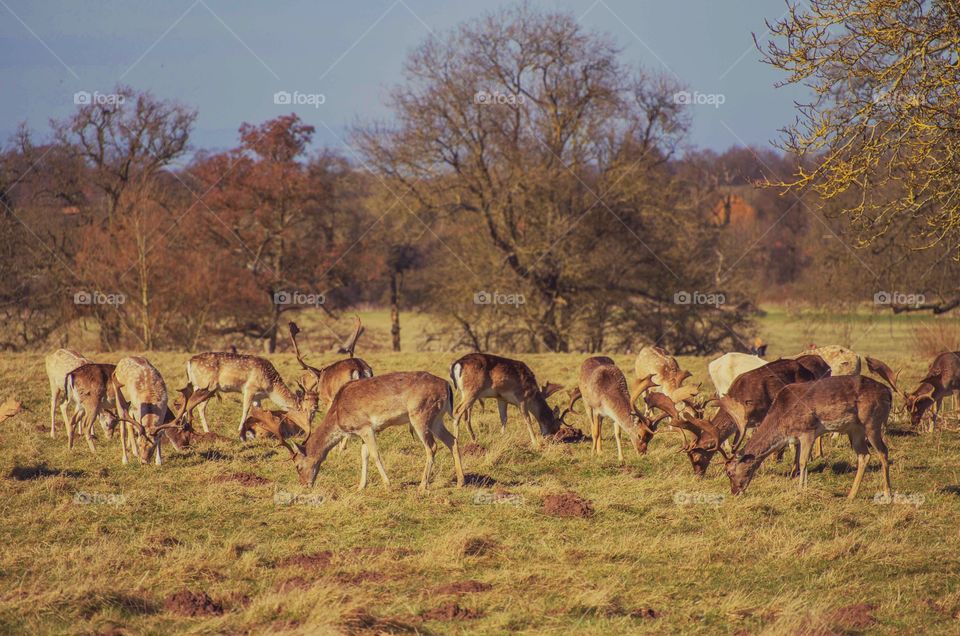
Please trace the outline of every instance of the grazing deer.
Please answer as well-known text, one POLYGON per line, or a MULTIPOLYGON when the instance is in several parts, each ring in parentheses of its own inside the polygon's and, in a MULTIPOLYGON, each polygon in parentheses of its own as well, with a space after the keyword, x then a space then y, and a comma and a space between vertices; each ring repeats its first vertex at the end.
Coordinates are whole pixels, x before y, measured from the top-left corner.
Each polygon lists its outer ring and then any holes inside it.
MULTIPOLYGON (((205 389, 216 395, 223 393, 242 393, 242 410, 239 428, 242 432, 252 405, 259 405, 262 399, 268 398, 283 410, 304 412, 308 426, 318 408, 318 396, 316 391, 307 391, 301 386, 296 394, 289 389, 272 363, 265 359, 257 356, 224 352, 206 352, 194 356, 187 362, 186 370, 189 383, 195 387, 205 389)), ((295 324, 290 322, 291 335, 297 354, 297 358, 304 370, 311 371, 310 367, 303 361, 296 344, 296 335, 299 331, 295 324)), ((198 410, 204 431, 209 433, 209 427, 205 416, 206 402, 202 402, 198 410)))
MULTIPOLYGON (((391 485, 383 465, 376 440, 376 434, 389 426, 408 424, 425 449, 426 459, 420 490, 427 490, 433 465, 437 438, 450 449, 453 456, 458 488, 465 484, 457 438, 444 427, 443 418, 445 414, 453 415, 453 394, 449 384, 444 380, 426 372, 396 372, 347 383, 337 395, 323 419, 312 431, 302 445, 288 439, 281 440, 291 453, 302 485, 310 486, 314 484, 319 468, 331 449, 347 436, 357 436, 362 440, 360 490, 366 488, 369 459, 371 454, 386 487, 391 485)), ((289 413, 294 422, 303 427, 303 414, 289 413)), ((279 421, 272 426, 279 431, 279 421)))
MULTIPOLYGON (((807 481, 807 465, 815 439, 827 432, 846 433, 858 459, 857 473, 847 499, 855 499, 869 460, 869 445, 879 453, 882 470, 884 496, 891 496, 888 450, 881 435, 892 406, 891 389, 868 377, 855 375, 823 378, 815 381, 788 385, 777 396, 773 404, 750 440, 724 466, 730 480, 732 493, 737 496, 746 488, 764 459, 791 441, 799 441, 799 488, 805 488, 807 481)), ((726 397, 721 399, 724 410, 732 416, 739 430, 741 441, 747 424, 743 404, 726 397)))
MULTIPOLYGON (((801 359, 781 359, 742 374, 729 387, 727 397, 744 405, 746 428, 756 427, 766 414, 780 390, 789 384, 812 381, 830 375, 830 369, 827 363, 815 356, 807 356, 801 359)), ((732 435, 738 434, 737 426, 726 409, 720 408, 705 428, 702 415, 683 420, 682 428, 694 434, 694 442, 684 447, 697 476, 704 476, 713 457, 721 444, 732 435), (715 436, 720 442, 715 444, 715 436)), ((671 413, 671 423, 677 421, 671 413)), ((663 411, 663 404, 656 404, 663 411)), ((733 444, 740 442, 738 437, 733 444)))
POLYGON ((68 441, 68 448, 73 448, 75 427, 79 426, 92 453, 95 449, 92 438, 94 422, 104 416, 110 424, 104 425, 105 431, 109 429, 108 436, 112 436, 113 429, 116 423, 115 419, 108 414, 109 405, 108 390, 116 365, 108 364, 89 363, 81 366, 66 375, 65 389, 68 400, 74 403, 74 413, 67 427, 68 441))
POLYGON ((76 351, 65 349, 59 349, 45 357, 45 366, 48 377, 51 395, 50 414, 50 437, 55 439, 56 419, 56 412, 59 407, 65 425, 69 425, 70 419, 67 412, 68 401, 65 390, 66 376, 79 367, 92 362, 76 351))
POLYGON ((677 404, 696 395, 699 387, 691 385, 682 385, 692 374, 688 371, 682 370, 677 361, 664 350, 655 346, 644 346, 638 353, 634 364, 635 377, 637 381, 652 375, 654 385, 658 387, 659 392, 666 394, 677 404))
POLYGON ((881 362, 868 358, 868 365, 872 371, 885 378, 897 392, 901 394, 905 402, 905 408, 910 415, 913 426, 919 426, 927 410, 933 407, 929 431, 933 431, 942 408, 943 399, 960 391, 960 352, 946 352, 938 355, 930 366, 925 376, 914 391, 908 394, 897 388, 895 374, 881 362))
POLYGON ((250 413, 241 430, 241 437, 251 432, 258 438, 272 438, 282 441, 286 438, 302 434, 306 432, 285 412, 280 410, 264 410, 252 406, 250 413))
POLYGON ((574 402, 582 395, 587 417, 591 424, 593 443, 593 453, 599 455, 601 451, 602 420, 605 416, 613 422, 619 463, 624 463, 621 441, 621 429, 627 432, 638 454, 646 453, 648 443, 655 434, 659 422, 666 414, 651 423, 636 407, 636 401, 642 394, 654 385, 651 375, 629 387, 625 376, 610 357, 591 357, 584 361, 580 368, 578 391, 573 394, 568 411, 572 410, 574 402))
MULTIPOLYGON (((533 446, 537 446, 531 416, 538 422, 542 436, 555 434, 561 427, 558 408, 551 409, 545 400, 563 387, 549 382, 539 388, 535 375, 530 368, 522 362, 490 354, 472 353, 460 358, 451 365, 450 376, 454 385, 460 391, 461 400, 454 414, 454 434, 458 439, 460 422, 478 399, 491 397, 497 399, 502 433, 506 430, 506 408, 508 404, 518 406, 527 428, 533 446)), ((476 436, 468 418, 467 428, 475 441, 476 436)))

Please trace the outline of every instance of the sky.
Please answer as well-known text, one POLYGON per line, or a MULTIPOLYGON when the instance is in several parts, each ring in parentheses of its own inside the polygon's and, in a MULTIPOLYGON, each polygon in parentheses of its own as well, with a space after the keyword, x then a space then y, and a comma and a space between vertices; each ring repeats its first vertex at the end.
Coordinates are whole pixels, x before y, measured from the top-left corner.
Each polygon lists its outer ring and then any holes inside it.
MULTIPOLYGON (((150 1, 0 0, 0 134, 5 141, 23 120, 33 129, 46 131, 48 119, 69 116, 78 92, 109 94, 118 81, 199 110, 192 142, 193 148, 224 149, 236 145, 241 122, 257 123, 294 111, 317 129, 315 141, 352 156, 345 130, 356 122, 390 119, 384 96, 399 79, 403 58, 432 32, 441 33, 463 21, 510 3, 497 1, 405 0, 302 1, 186 0, 150 1), (274 94, 285 90, 304 103, 297 106, 275 103, 274 94)), ((689 140, 694 146, 721 151, 735 145, 766 146, 778 137, 778 129, 794 120, 794 101, 805 97, 798 87, 774 88, 783 75, 759 61, 752 34, 762 41, 768 33, 764 20, 775 21, 787 11, 783 0, 553 0, 532 1, 533 6, 569 11, 587 28, 607 33, 623 48, 622 61, 676 77, 692 95, 693 126, 689 140)))

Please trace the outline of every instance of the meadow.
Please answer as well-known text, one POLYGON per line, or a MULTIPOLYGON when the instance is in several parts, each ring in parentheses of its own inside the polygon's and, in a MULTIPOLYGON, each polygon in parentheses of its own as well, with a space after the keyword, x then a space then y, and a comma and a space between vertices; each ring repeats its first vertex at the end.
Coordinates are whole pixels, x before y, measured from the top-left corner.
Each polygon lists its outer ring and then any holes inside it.
MULTIPOLYGON (((343 455, 331 452, 312 491, 300 487, 287 453, 272 441, 235 439, 240 409, 235 395, 207 409, 215 430, 226 438, 167 453, 164 465, 121 465, 119 442, 100 439, 94 455, 81 443, 69 452, 61 423, 56 440, 49 439, 49 398, 41 353, 0 356, 0 397, 17 396, 28 410, 0 427, 0 633, 555 633, 739 633, 744 634, 957 633, 960 616, 960 469, 960 436, 952 426, 918 436, 899 413, 892 418, 885 436, 891 451, 895 503, 878 504, 879 464, 874 458, 857 501, 847 502, 856 459, 846 440, 827 440, 825 458, 814 460, 808 489, 799 492, 788 478, 789 462, 768 461, 743 496, 732 497, 719 460, 704 479, 696 479, 674 433, 661 432, 643 457, 625 448, 626 464, 619 466, 609 424, 602 457, 592 457, 588 443, 531 446, 519 416, 512 408, 505 436, 500 434, 495 408, 481 413, 477 444, 463 443, 467 487, 455 489, 450 454, 440 448, 430 491, 417 492, 424 452, 402 427, 388 429, 378 439, 394 489, 385 490, 374 470, 367 490, 358 493, 359 443, 352 441, 343 455), (566 517, 552 515, 554 496, 573 492, 584 502, 566 517)), ((798 315, 775 308, 759 324, 773 357, 797 352, 804 344, 840 342, 902 370, 901 384, 912 389, 930 359, 913 351, 916 317, 798 315)), ((456 353, 391 353, 363 344, 381 342, 379 317, 365 316, 372 332, 357 350, 377 373, 423 368, 445 378, 456 353)), ((583 354, 520 355, 540 378, 572 386, 583 354)), ((186 353, 147 353, 173 390, 183 384, 186 353)), ((679 362, 707 387, 706 358, 682 357, 679 362)), ((270 356, 286 379, 297 377, 298 365, 291 354, 270 356)), ((632 355, 614 355, 621 367, 632 370, 632 355)), ((333 354, 312 354, 311 363, 330 362, 333 354)), ((113 362, 126 354, 113 351, 96 359, 113 362)), ((583 417, 574 415, 569 423, 587 430, 583 417)))

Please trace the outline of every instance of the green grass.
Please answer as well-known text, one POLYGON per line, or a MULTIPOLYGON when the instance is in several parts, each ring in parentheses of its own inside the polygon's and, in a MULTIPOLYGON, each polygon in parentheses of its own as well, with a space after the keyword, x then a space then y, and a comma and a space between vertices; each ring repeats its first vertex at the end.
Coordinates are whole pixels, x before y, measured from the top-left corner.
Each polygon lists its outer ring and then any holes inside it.
MULTIPOLYGON (((358 493, 359 445, 353 441, 344 455, 330 454, 312 491, 301 489, 286 454, 275 443, 226 441, 167 454, 165 466, 121 466, 118 441, 102 442, 95 456, 82 443, 70 453, 62 432, 50 440, 42 355, 0 356, 1 397, 17 395, 30 410, 0 426, 0 633, 86 633, 122 627, 131 633, 238 632, 344 633, 415 630, 436 633, 792 633, 803 632, 956 633, 960 606, 960 554, 956 548, 960 516, 960 436, 952 430, 914 437, 898 419, 889 435, 894 490, 923 500, 919 505, 872 503, 880 481, 875 460, 856 501, 845 501, 856 459, 844 440, 827 441, 827 458, 813 463, 809 489, 800 493, 786 477, 788 463, 767 462, 744 495, 733 499, 717 462, 704 480, 695 479, 673 433, 658 435, 646 457, 628 451, 626 470, 619 467, 609 425, 601 460, 590 455, 588 443, 530 448, 525 429, 512 408, 505 437, 498 432, 495 409, 487 408, 478 431, 485 454, 463 457, 472 485, 454 489, 452 463, 445 449, 438 451, 432 490, 417 492, 424 454, 402 427, 385 430, 379 441, 395 489, 384 491, 375 470, 368 490, 358 493), (225 609, 221 615, 188 616, 165 610, 164 599, 184 589, 205 592, 225 609), (542 498, 570 490, 591 502, 596 514, 588 518, 554 518, 543 513, 542 498), (441 586, 470 580, 488 584, 490 589, 457 595, 439 593, 441 586), (74 503, 77 493, 123 496, 120 505, 74 503), (478 617, 447 620, 430 611, 452 603, 478 617), (323 496, 278 506, 277 493, 308 494, 323 496), (714 504, 677 504, 687 496, 723 496, 714 504), (238 473, 259 475, 265 482, 250 485, 228 478, 238 473), (857 610, 835 611, 862 603, 876 606, 858 623, 857 610), (509 503, 485 504, 494 492, 517 494, 509 503)), ((908 353, 911 322, 898 319, 877 325, 858 320, 854 329, 824 319, 816 343, 839 333, 853 333, 856 348, 904 369, 903 383, 914 384, 929 361, 908 353)), ((360 352, 377 372, 424 368, 444 378, 455 354, 360 352)), ((774 356, 794 351, 811 330, 786 314, 771 314, 760 326, 774 356)), ((573 385, 582 354, 522 356, 542 379, 573 385)), ((233 436, 240 411, 235 395, 207 411, 220 434, 233 436)), ((182 385, 187 354, 149 354, 173 388, 182 385)), ((295 377, 296 361, 287 354, 272 357, 285 377, 295 377)), ((707 358, 680 359, 703 382, 707 358)), ((613 356, 624 368, 633 368, 630 356, 613 356)), ((97 357, 109 362, 124 355, 116 352, 97 357)))

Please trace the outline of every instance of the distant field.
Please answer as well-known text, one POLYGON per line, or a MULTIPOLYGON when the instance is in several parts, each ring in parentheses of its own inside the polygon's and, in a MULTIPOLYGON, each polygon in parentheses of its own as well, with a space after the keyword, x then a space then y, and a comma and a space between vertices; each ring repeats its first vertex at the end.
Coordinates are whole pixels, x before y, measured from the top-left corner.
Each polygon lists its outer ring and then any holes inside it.
MULTIPOLYGON (((368 490, 358 494, 359 446, 353 441, 343 456, 332 452, 311 492, 301 489, 286 454, 275 443, 234 441, 240 405, 234 395, 208 409, 217 431, 231 439, 167 454, 165 466, 121 466, 118 441, 104 442, 95 457, 82 445, 68 453, 62 430, 55 441, 48 437, 48 397, 41 354, 0 356, 0 398, 15 394, 30 411, 0 425, 0 633, 133 633, 508 633, 956 633, 960 614, 960 552, 955 548, 960 526, 960 435, 952 431, 916 436, 897 417, 888 433, 894 487, 908 503, 877 505, 872 500, 881 480, 874 460, 857 501, 846 502, 856 459, 845 440, 827 441, 827 459, 814 461, 808 490, 799 493, 787 478, 788 464, 769 461, 743 496, 732 498, 718 462, 704 480, 695 479, 674 433, 659 434, 645 457, 628 452, 626 467, 619 467, 609 425, 602 459, 591 457, 587 443, 530 448, 524 427, 513 409, 505 436, 494 426, 495 408, 481 416, 480 447, 463 457, 469 486, 454 489, 451 456, 441 447, 430 492, 417 493, 424 452, 401 427, 388 430, 378 438, 395 489, 386 492, 374 470, 368 490), (571 490, 592 504, 592 517, 559 519, 544 513, 543 500, 571 490)), ((913 385, 930 361, 912 352, 914 317, 799 317, 773 309, 759 325, 773 356, 797 352, 806 342, 847 344, 903 369, 902 383, 913 385)), ((379 372, 422 368, 445 378, 455 354, 387 352, 361 343, 360 354, 379 372)), ((572 386, 583 354, 522 355, 541 378, 572 386)), ((175 389, 183 384, 186 353, 147 354, 175 389)), ((272 356, 284 377, 293 378, 298 368, 291 354, 272 356)), ((708 387, 705 357, 680 359, 708 387)), ((369 313, 370 344, 379 343, 387 321, 369 313)), ((632 369, 632 356, 618 355, 616 362, 632 369)), ((335 357, 310 355, 319 364, 335 357)), ((123 353, 97 356, 111 362, 123 353)))

